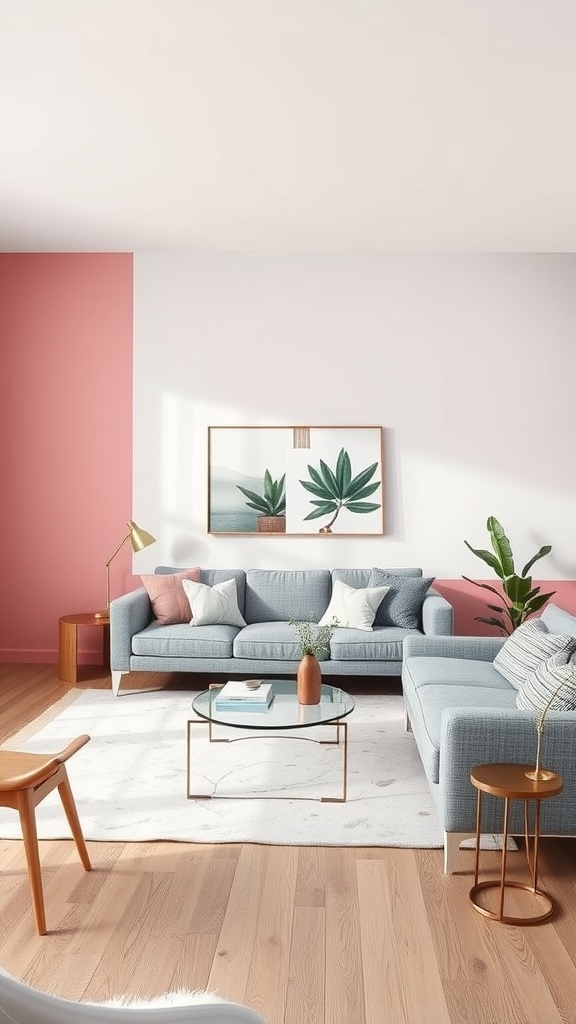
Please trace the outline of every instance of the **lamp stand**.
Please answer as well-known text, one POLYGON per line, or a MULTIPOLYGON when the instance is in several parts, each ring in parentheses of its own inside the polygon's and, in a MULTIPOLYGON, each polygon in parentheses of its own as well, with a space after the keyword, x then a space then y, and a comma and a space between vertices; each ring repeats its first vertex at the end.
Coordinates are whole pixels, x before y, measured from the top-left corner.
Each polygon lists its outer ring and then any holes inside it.
POLYGON ((110 558, 105 564, 106 580, 106 611, 99 611, 95 613, 95 618, 108 618, 110 613, 110 565, 112 561, 118 553, 125 542, 127 540, 131 537, 131 530, 122 540, 110 558))

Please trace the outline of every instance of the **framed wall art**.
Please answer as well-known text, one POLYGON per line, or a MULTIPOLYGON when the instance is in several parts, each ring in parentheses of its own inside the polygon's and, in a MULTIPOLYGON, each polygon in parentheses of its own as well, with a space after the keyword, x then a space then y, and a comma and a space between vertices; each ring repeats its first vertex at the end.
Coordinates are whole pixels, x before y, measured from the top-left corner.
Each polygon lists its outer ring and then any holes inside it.
POLYGON ((382 534, 384 529, 383 460, 383 428, 376 426, 215 426, 208 428, 208 533, 218 535, 365 536, 382 534))

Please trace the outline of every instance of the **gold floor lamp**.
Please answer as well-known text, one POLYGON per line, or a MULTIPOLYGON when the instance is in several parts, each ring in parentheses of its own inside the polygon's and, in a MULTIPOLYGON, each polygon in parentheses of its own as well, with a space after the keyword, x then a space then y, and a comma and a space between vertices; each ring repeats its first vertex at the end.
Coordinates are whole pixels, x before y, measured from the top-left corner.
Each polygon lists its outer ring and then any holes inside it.
POLYGON ((108 618, 110 610, 110 565, 113 560, 120 550, 125 542, 129 539, 134 552, 140 551, 154 543, 156 539, 153 535, 141 528, 133 521, 129 521, 127 524, 129 531, 123 539, 105 564, 106 576, 106 610, 94 613, 96 618, 108 618))

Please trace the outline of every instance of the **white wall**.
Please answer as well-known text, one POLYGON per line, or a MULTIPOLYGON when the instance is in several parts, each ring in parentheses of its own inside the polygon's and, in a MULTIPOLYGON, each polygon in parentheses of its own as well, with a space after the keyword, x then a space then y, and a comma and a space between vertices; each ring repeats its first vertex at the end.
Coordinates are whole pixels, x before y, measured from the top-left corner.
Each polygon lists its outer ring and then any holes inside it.
POLYGON ((486 517, 493 513, 503 522, 521 567, 543 542, 553 544, 553 552, 540 569, 546 579, 576 578, 576 488, 574 484, 576 336, 576 256, 569 254, 292 255, 288 256, 153 254, 135 256, 134 433, 134 518, 158 537, 158 544, 134 557, 136 574, 160 564, 260 567, 419 565, 438 578, 481 575, 479 561, 464 547, 463 538, 480 547, 487 546, 486 517), (266 424, 383 425, 385 442, 386 534, 382 537, 220 537, 207 535, 207 426, 266 424))

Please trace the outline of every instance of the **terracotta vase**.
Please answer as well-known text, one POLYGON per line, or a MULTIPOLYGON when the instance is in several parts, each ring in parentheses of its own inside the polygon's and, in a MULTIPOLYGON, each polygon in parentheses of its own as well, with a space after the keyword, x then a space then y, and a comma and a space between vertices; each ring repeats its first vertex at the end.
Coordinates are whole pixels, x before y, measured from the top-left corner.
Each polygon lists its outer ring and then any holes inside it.
POLYGON ((305 705, 313 705, 320 703, 322 677, 321 672, 321 666, 316 656, 306 653, 299 664, 297 672, 297 695, 299 703, 305 705))
POLYGON ((284 533, 286 528, 286 520, 285 516, 257 516, 257 532, 276 533, 284 533))

